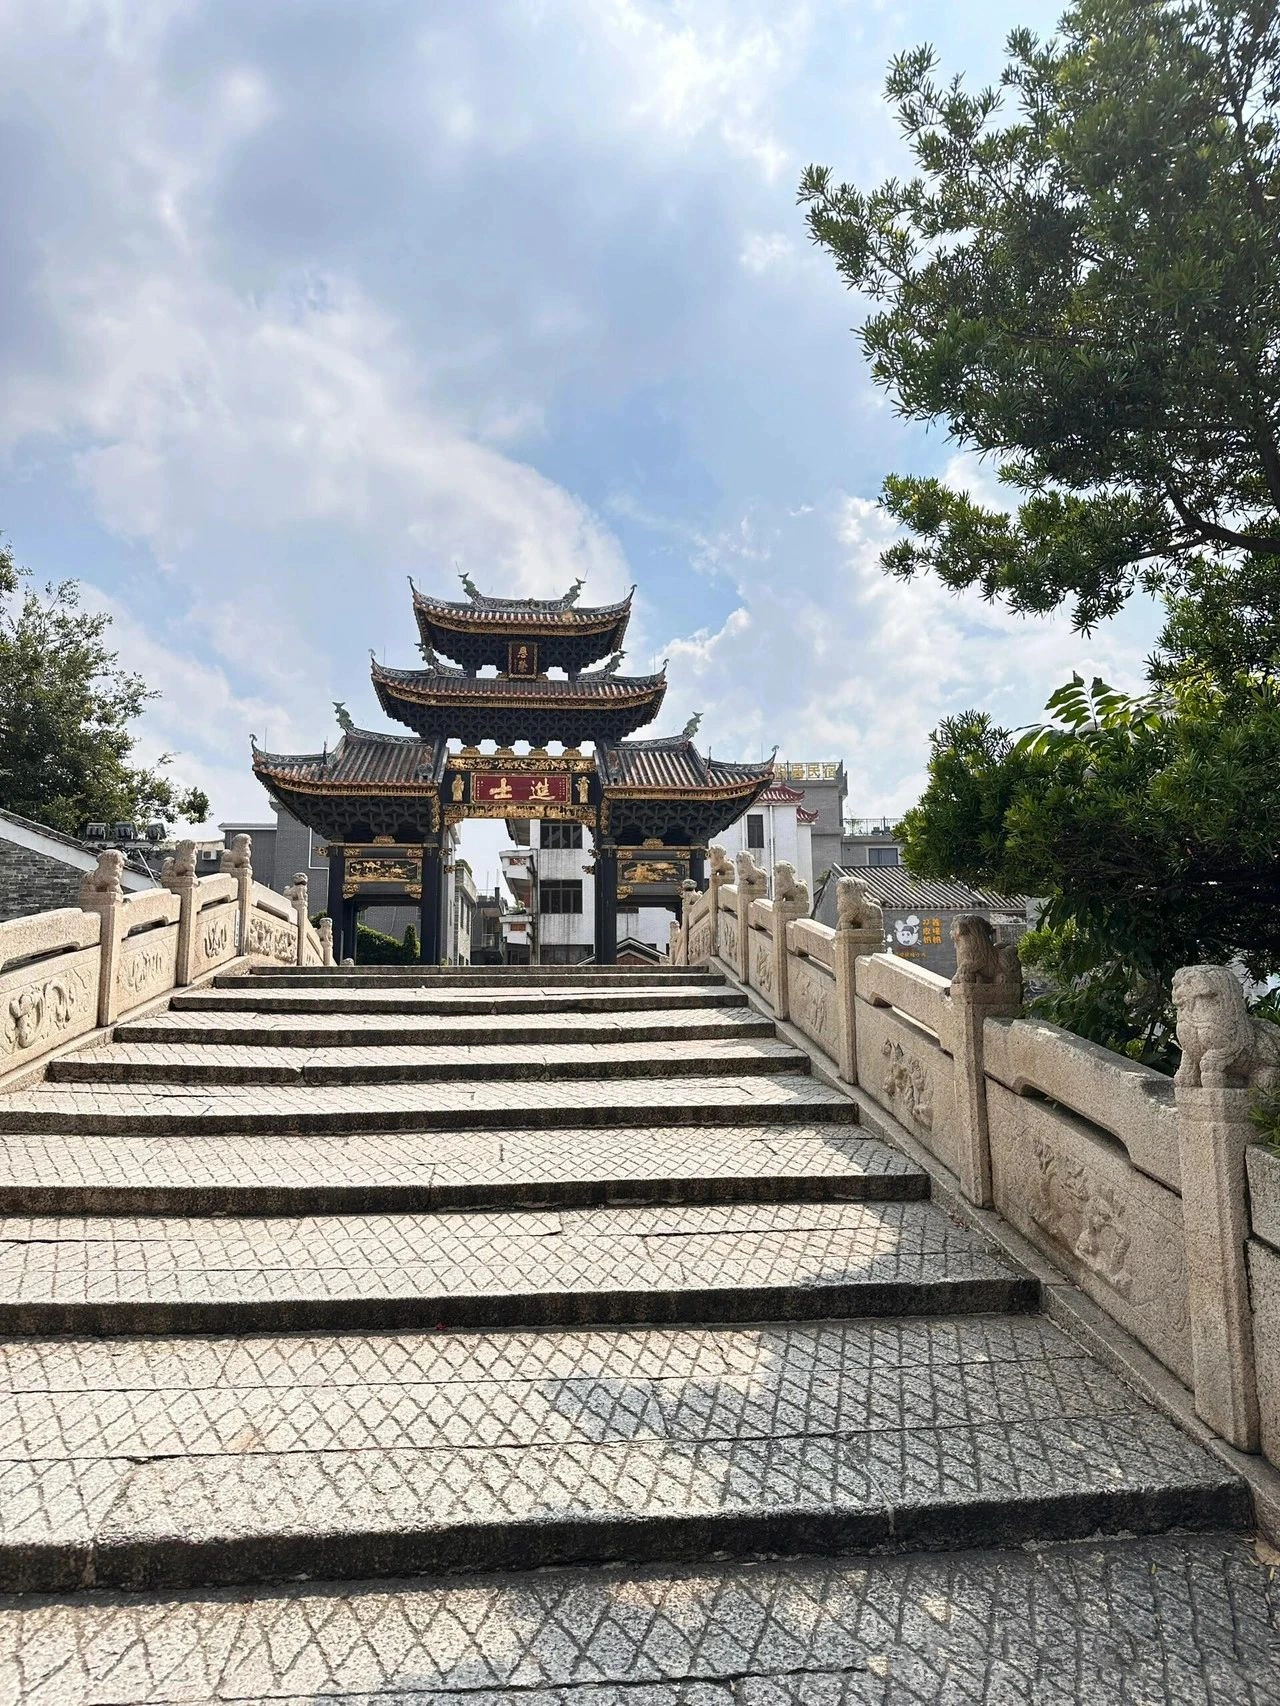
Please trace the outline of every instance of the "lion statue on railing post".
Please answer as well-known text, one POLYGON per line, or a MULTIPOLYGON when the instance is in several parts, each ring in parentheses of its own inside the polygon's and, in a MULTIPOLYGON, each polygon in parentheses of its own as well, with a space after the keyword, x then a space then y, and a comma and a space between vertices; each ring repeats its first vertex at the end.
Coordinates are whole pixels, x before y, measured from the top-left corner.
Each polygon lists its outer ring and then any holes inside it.
POLYGON ((1176 1035, 1183 1054, 1174 1082, 1185 1087, 1280 1089, 1280 1026, 1248 1015, 1242 984, 1228 966, 1199 964, 1182 968, 1173 977, 1172 994, 1177 1013, 1176 1035))

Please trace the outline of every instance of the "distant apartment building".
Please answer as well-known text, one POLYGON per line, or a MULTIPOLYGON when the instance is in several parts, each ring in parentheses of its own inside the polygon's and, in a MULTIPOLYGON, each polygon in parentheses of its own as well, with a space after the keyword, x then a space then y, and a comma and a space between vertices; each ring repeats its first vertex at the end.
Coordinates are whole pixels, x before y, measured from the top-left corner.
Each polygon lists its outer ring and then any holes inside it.
POLYGON ((778 759, 773 763, 775 782, 799 791, 803 808, 814 815, 810 824, 810 843, 812 870, 811 893, 815 883, 820 886, 825 873, 841 860, 845 802, 848 790, 844 761, 820 760, 801 761, 778 759))
POLYGON ((774 864, 780 861, 789 862, 813 893, 814 880, 813 833, 818 817, 817 811, 806 807, 804 792, 786 782, 774 782, 757 800, 750 810, 716 838, 716 842, 731 859, 745 849, 765 871, 771 890, 774 864))
MULTIPOLYGON (((594 882, 589 837, 580 823, 549 819, 512 819, 507 822, 514 844, 500 853, 504 878, 516 900, 517 908, 503 915, 502 928, 508 962, 571 966, 589 960, 594 952, 594 882)), ((627 941, 665 952, 673 914, 668 908, 655 906, 630 907, 620 898, 617 917, 618 943, 627 941)))

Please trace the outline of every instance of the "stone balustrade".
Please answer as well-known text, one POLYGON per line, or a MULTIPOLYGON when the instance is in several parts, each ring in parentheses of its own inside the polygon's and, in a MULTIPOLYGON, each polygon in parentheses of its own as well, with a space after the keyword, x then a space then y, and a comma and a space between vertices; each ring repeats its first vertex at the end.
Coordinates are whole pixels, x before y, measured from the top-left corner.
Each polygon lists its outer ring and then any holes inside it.
POLYGON ((1261 1145, 1248 1115, 1258 1089, 1280 1089, 1280 1029, 1248 1018, 1239 982, 1226 967, 1190 967, 1174 982, 1184 1063, 1175 1081, 1045 1022, 1023 1017, 1017 951, 998 944, 984 919, 963 917, 956 924, 957 971, 950 980, 884 952, 879 910, 852 877, 840 881, 835 930, 808 918, 808 895, 788 865, 775 867, 772 898, 765 898, 766 877, 748 853, 731 868, 721 850, 712 847, 710 887, 685 901, 670 947, 674 963, 725 969, 802 1035, 838 1078, 857 1086, 929 1153, 974 1207, 992 1208, 1192 1391, 1198 1415, 1229 1443, 1280 1464, 1280 1155, 1261 1145))
POLYGON ((165 864, 159 888, 126 894, 119 882, 124 859, 118 851, 105 851, 81 887, 81 905, 0 922, 0 1077, 40 1061, 45 1055, 243 957, 280 964, 332 964, 331 931, 317 930, 305 915, 306 887, 286 898, 253 881, 249 837, 241 836, 225 856, 221 873, 197 878, 193 842, 183 842, 165 864))

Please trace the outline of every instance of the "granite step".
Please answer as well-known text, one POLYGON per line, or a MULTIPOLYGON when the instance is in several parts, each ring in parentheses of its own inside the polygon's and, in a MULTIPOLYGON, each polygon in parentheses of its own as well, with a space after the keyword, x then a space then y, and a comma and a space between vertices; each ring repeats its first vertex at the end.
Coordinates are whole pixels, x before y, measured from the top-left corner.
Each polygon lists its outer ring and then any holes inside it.
POLYGON ((857 1123, 857 1107, 846 1095, 804 1074, 798 1072, 694 1077, 514 1082, 510 1083, 445 1081, 431 1085, 397 1084, 184 1087, 180 1086, 107 1084, 92 1088, 47 1083, 0 1098, 0 1134, 154 1134, 191 1137, 255 1133, 351 1133, 480 1129, 518 1125, 530 1129, 632 1125, 661 1127, 675 1120, 686 1125, 829 1123, 839 1126, 857 1123))
MULTIPOLYGON (((974 1317, 558 1333, 183 1337, 144 1341, 36 1340, 4 1346, 0 1586, 10 1590, 127 1589, 768 1553, 928 1548, 1230 1527, 1248 1520, 1242 1484, 1043 1320, 974 1317)), ((484 1622, 497 1587, 486 1586, 463 1623, 484 1622)))
POLYGON ((1039 1287, 1013 1271, 929 1202, 665 1204, 582 1209, 208 1218, 7 1216, 0 1223, 0 1333, 195 1333, 417 1328, 488 1330, 608 1323, 787 1320, 1035 1309, 1039 1287))
POLYGON ((580 969, 542 966, 502 969, 428 966, 309 968, 260 966, 243 971, 220 973, 213 981, 216 987, 240 987, 248 980, 256 986, 333 988, 366 987, 516 988, 524 986, 566 988, 631 988, 662 987, 698 989, 725 985, 723 973, 681 968, 614 969, 584 972, 580 969))
POLYGON ((299 1015, 326 1014, 410 1014, 449 1017, 479 1015, 654 1012, 746 1008, 747 996, 731 988, 713 987, 697 990, 646 988, 634 990, 575 988, 560 990, 546 986, 532 986, 518 993, 399 989, 301 990, 262 988, 242 978, 235 987, 195 989, 173 995, 170 1010, 203 1013, 266 1012, 299 1015))
POLYGON ((316 1049, 335 1044, 430 1046, 457 1046, 480 1042, 512 1044, 698 1041, 774 1037, 776 1024, 745 1005, 679 1012, 661 1011, 595 1016, 574 1011, 525 1016, 504 1014, 423 1019, 412 1014, 316 1014, 304 1022, 289 1014, 263 1011, 221 1016, 216 1013, 169 1010, 116 1026, 114 1036, 118 1042, 203 1044, 316 1049))
POLYGON ((9 1600, 0 1645, 0 1697, 33 1706, 264 1706, 709 1706, 1121 1706, 1263 1706, 1274 1699, 1280 1652, 1280 1575, 1248 1534, 1209 1531, 913 1552, 548 1569, 487 1578, 442 1577, 131 1593, 85 1592, 9 1600))
POLYGON ((592 1207, 606 1204, 917 1200, 929 1196, 929 1176, 887 1145, 839 1127, 744 1125, 728 1128, 682 1127, 561 1130, 303 1137, 299 1135, 187 1138, 82 1135, 11 1138, 0 1144, 0 1214, 292 1215, 537 1207, 592 1207))
POLYGON ((180 1043, 113 1043, 50 1063, 45 1082, 61 1084, 341 1085, 493 1080, 506 1082, 590 1080, 597 1083, 623 1078, 714 1076, 810 1072, 808 1055, 778 1039, 676 1041, 659 1044, 626 1040, 593 1045, 574 1042, 381 1047, 335 1045, 308 1049, 222 1045, 190 1039, 180 1043))

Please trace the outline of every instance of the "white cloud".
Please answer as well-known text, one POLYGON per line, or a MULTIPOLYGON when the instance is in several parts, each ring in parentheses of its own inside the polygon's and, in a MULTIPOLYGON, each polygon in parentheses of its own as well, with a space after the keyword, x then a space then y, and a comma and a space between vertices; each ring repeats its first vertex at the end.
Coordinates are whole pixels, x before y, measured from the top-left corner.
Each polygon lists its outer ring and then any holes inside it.
POLYGON ((796 245, 792 238, 784 233, 774 231, 766 233, 755 232, 748 234, 743 243, 739 257, 740 263, 747 271, 759 275, 789 264, 795 256, 796 245))

